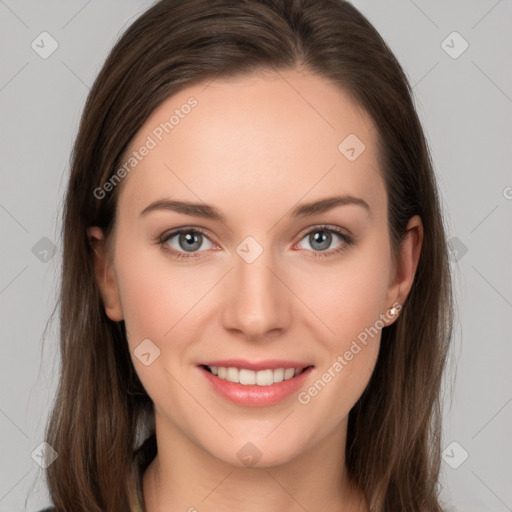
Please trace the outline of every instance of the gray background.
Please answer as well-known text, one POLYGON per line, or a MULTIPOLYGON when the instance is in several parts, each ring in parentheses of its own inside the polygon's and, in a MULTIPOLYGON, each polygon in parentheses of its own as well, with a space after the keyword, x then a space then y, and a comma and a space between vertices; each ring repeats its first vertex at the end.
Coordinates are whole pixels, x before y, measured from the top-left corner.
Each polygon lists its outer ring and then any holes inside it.
MULTIPOLYGON (((511 140, 512 128, 511 26, 512 4, 510 0, 453 1, 395 0, 385 2, 358 0, 353 2, 374 24, 395 53, 413 85, 418 111, 428 138, 438 178, 453 255, 458 316, 450 365, 445 383, 444 456, 442 471, 443 496, 456 511, 512 511, 512 438, 511 333, 512 284, 510 262, 512 243, 510 216, 512 208, 511 140), (463 43, 455 31, 470 45, 461 55, 463 43)), ((43 477, 44 470, 35 462, 56 384, 58 326, 51 324, 42 350, 43 332, 54 306, 60 266, 60 215, 69 166, 70 151, 86 96, 113 43, 130 22, 154 2, 130 0, 32 1, 0 0, 0 34, 1 176, 0 209, 2 260, 0 267, 1 338, 0 377, 0 511, 37 510, 50 503, 43 477), (58 49, 45 60, 31 48, 32 42, 45 30, 58 42, 58 49)))

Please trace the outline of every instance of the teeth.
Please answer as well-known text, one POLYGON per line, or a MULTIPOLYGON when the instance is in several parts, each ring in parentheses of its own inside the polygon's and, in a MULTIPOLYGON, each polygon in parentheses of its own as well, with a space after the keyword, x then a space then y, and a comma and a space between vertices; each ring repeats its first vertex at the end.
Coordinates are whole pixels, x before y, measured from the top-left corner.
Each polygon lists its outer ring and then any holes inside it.
POLYGON ((280 369, 275 369, 273 373, 273 377, 274 383, 278 383, 283 381, 284 380, 285 370, 282 368, 278 368, 280 369))
POLYGON ((257 379, 256 372, 248 370, 249 369, 240 369, 239 374, 239 378, 238 382, 245 385, 252 385, 256 384, 257 379))
POLYGON ((226 373, 226 380, 230 382, 237 383, 239 382, 239 371, 238 369, 233 367, 228 367, 226 373))
POLYGON ((284 379, 286 380, 292 378, 295 374, 295 369, 291 368, 287 369, 286 369, 284 373, 284 379))
POLYGON ((209 366, 211 373, 224 380, 235 383, 239 383, 245 385, 252 385, 267 386, 287 380, 288 380, 301 373, 302 369, 289 368, 265 369, 267 370, 254 371, 247 369, 240 369, 233 367, 223 367, 209 366))
POLYGON ((269 369, 267 370, 262 370, 257 372, 253 372, 251 373, 255 373, 256 379, 256 384, 260 386, 266 386, 270 385, 274 383, 273 376, 273 370, 269 369))

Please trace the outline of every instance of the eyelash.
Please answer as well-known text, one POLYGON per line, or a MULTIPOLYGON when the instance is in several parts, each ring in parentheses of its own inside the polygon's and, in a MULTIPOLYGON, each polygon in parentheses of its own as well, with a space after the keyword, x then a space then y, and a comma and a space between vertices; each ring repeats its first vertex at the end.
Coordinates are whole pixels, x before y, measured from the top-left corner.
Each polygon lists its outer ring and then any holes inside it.
MULTIPOLYGON (((337 228, 330 227, 326 225, 319 225, 304 234, 299 241, 306 237, 308 235, 320 231, 325 231, 335 233, 341 238, 342 242, 341 246, 336 249, 328 251, 312 251, 316 255, 312 257, 329 257, 334 256, 343 252, 349 247, 355 244, 355 239, 347 235, 337 228)), ((199 233, 208 238, 206 232, 200 228, 183 227, 172 231, 172 232, 161 235, 158 242, 164 251, 171 254, 172 256, 180 259, 197 258, 197 253, 192 253, 188 254, 171 248, 167 243, 169 240, 182 233, 199 233)))

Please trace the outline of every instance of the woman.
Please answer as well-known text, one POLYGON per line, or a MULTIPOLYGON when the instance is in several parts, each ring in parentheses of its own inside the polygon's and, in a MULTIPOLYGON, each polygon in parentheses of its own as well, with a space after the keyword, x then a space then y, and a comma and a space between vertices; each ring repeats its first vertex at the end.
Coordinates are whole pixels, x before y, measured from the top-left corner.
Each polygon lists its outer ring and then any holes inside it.
POLYGON ((164 0, 155 4, 129 27, 111 52, 88 97, 74 149, 64 214, 61 307, 62 375, 45 438, 59 456, 47 469, 47 481, 55 510, 119 511, 124 510, 245 510, 442 511, 438 490, 440 455, 440 385, 452 328, 452 294, 446 240, 434 174, 426 142, 403 70, 375 29, 351 4, 338 0, 164 0))

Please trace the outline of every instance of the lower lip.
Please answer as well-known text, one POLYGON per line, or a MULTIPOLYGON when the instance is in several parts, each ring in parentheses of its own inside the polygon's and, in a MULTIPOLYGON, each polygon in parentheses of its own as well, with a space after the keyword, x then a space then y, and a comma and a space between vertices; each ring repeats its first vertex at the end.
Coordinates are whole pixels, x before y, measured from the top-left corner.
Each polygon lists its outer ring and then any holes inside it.
POLYGON ((234 383, 217 377, 203 367, 199 367, 215 391, 225 398, 238 405, 252 407, 260 407, 273 405, 278 403, 298 390, 303 385, 313 368, 309 366, 306 370, 290 379, 267 386, 249 385, 243 385, 238 383, 234 383))

